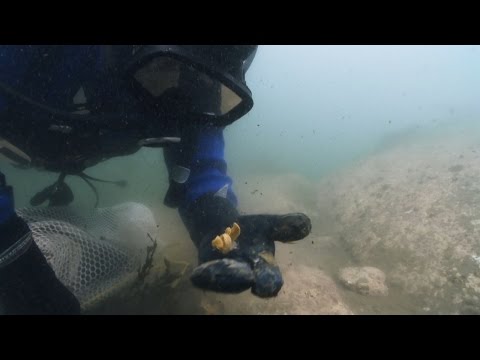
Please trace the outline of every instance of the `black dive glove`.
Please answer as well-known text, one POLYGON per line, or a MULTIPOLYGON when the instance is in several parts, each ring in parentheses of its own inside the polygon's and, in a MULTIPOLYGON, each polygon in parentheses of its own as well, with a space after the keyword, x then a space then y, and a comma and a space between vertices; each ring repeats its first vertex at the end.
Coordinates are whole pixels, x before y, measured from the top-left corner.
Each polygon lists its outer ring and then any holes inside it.
POLYGON ((303 239, 311 232, 311 220, 304 214, 296 213, 284 215, 240 215, 232 204, 227 199, 209 194, 198 199, 186 209, 181 211, 182 218, 198 250, 199 266, 192 272, 191 281, 195 286, 207 290, 229 293, 238 293, 251 288, 252 293, 260 297, 272 297, 277 295, 283 284, 281 272, 275 261, 275 241, 286 242, 303 239), (232 240, 238 230, 234 224, 238 224, 240 233, 236 240, 232 240), (213 241, 218 236, 227 232, 233 236, 220 237, 213 241))
POLYGON ((24 220, 17 216, 14 210, 13 192, 11 187, 6 185, 4 176, 0 171, 0 312, 8 314, 80 314, 80 304, 71 292, 59 281, 43 255, 33 240, 29 227, 24 220))

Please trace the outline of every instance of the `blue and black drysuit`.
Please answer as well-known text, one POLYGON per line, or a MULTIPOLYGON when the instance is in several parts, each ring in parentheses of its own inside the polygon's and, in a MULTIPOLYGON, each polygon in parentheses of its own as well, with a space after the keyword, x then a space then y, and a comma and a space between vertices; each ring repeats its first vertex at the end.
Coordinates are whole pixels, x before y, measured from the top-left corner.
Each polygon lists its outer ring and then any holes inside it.
MULTIPOLYGON (((132 154, 140 148, 138 139, 178 136, 182 142, 173 144, 164 149, 165 159, 170 176, 170 186, 165 199, 166 205, 178 208, 194 242, 198 246, 200 262, 222 259, 222 255, 212 250, 208 240, 240 219, 236 209, 237 200, 232 190, 232 181, 227 175, 224 157, 223 127, 191 125, 179 115, 152 111, 131 93, 121 76, 115 76, 103 46, 27 46, 0 46, 0 137, 19 148, 31 158, 30 165, 65 174, 80 174, 87 168, 111 157, 132 154), (79 117, 74 123, 64 121, 70 114, 79 117), (83 100, 77 102, 79 91, 83 92, 83 100)), ((57 279, 29 235, 28 227, 14 212, 13 191, 2 174, 0 178, 0 297, 13 312, 76 313, 80 306, 57 279), (19 292, 12 295, 12 289, 19 292)), ((256 255, 262 252, 274 253, 274 242, 253 236, 251 245, 244 239, 245 248, 234 251, 231 257, 241 261, 239 281, 229 279, 219 286, 209 286, 210 282, 215 282, 234 267, 231 263, 223 263, 215 268, 204 269, 196 284, 207 289, 230 292, 242 291, 254 285, 258 277, 265 277, 268 287, 256 289, 257 296, 275 296, 283 283, 276 264, 268 264, 266 274, 263 268, 255 268, 263 258, 256 255)), ((257 228, 265 230, 273 224, 271 218, 266 222, 262 220, 251 226, 256 218, 245 219, 244 233, 255 232, 257 228)))

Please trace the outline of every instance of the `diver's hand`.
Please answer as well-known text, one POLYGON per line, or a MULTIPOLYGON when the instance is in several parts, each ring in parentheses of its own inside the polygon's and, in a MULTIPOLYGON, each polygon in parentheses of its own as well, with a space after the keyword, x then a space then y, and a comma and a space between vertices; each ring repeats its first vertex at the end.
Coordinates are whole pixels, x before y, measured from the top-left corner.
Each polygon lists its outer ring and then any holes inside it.
MULTIPOLYGON (((229 219, 228 227, 232 227, 235 222, 239 225, 240 234, 236 240, 226 242, 223 247, 219 241, 213 241, 217 236, 225 233, 226 225, 221 231, 217 225, 215 232, 202 230, 202 236, 195 241, 199 251, 199 259, 200 265, 192 272, 191 281, 195 286, 207 290, 229 293, 238 293, 251 288, 252 293, 260 297, 271 297, 277 295, 283 284, 281 272, 275 261, 275 241, 288 242, 305 238, 311 231, 311 221, 306 215, 299 213, 283 215, 258 215, 234 216, 235 212, 230 208, 226 200, 215 200, 215 212, 219 222, 225 225, 225 221, 229 219), (234 246, 229 246, 230 242, 234 246)), ((204 225, 212 224, 215 216, 203 216, 204 225)))

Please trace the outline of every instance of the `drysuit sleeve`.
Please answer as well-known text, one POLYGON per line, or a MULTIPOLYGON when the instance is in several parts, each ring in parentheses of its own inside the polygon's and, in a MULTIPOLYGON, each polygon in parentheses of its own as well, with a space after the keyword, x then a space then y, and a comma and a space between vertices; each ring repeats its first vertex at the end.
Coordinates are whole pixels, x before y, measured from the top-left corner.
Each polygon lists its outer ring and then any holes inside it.
MULTIPOLYGON (((27 67, 30 56, 33 50, 33 46, 23 46, 2 45, 0 48, 0 81, 5 85, 9 87, 14 87, 18 85, 27 67)), ((0 229, 10 220, 14 214, 13 195, 13 191, 11 187, 6 185, 6 180, 4 175, 1 171, 2 167, 0 162, 0 229)), ((7 95, 2 91, 0 91, 0 114, 6 111, 8 103, 7 95)), ((4 240, 7 235, 4 230, 0 235, 4 243, 11 243, 9 241, 4 240)), ((0 144, 0 153, 8 150, 0 144)), ((0 142, 2 135, 0 131, 0 142)), ((13 232, 9 231, 9 234, 13 232)))
MULTIPOLYGON (((17 242, 28 231, 28 227, 15 215, 13 191, 12 187, 7 185, 6 178, 2 171, 2 163, 0 163, 0 254, 4 255, 5 250, 17 242)), ((28 65, 34 47, 23 45, 16 46, 10 45, 2 45, 0 48, 0 80, 3 85, 14 88, 19 84, 28 65)), ((8 100, 6 94, 0 90, 0 114, 7 110, 8 100)), ((4 151, 8 151, 8 149, 4 148, 0 142, 0 154, 4 151)), ((0 264, 4 259, 0 255, 0 264)), ((0 140, 1 142, 2 135, 0 131, 0 140)))
POLYGON ((189 136, 179 145, 173 146, 164 150, 165 159, 169 174, 170 187, 165 198, 165 205, 172 207, 179 207, 180 211, 202 196, 209 193, 214 193, 218 196, 225 198, 236 207, 237 205, 237 198, 232 188, 233 181, 227 173, 227 164, 225 160, 225 153, 224 128, 218 127, 206 127, 198 130, 189 136))

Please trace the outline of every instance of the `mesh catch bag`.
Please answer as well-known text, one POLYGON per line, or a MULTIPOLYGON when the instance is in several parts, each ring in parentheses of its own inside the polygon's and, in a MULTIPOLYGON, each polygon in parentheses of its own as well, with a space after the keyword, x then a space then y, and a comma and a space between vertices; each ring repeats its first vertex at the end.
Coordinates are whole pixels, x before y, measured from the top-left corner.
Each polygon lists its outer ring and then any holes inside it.
POLYGON ((139 269, 145 260, 148 246, 153 245, 149 235, 155 239, 157 231, 157 226, 152 212, 144 205, 137 203, 129 202, 112 207, 87 210, 67 207, 24 208, 16 211, 29 225, 35 241, 60 280, 79 300, 84 310, 97 304, 115 292, 122 289, 130 284, 136 279, 139 269))

